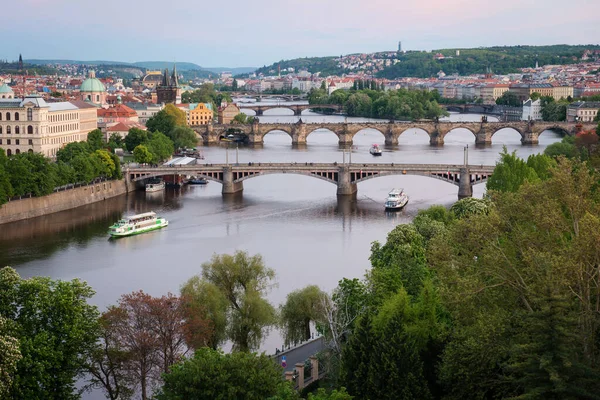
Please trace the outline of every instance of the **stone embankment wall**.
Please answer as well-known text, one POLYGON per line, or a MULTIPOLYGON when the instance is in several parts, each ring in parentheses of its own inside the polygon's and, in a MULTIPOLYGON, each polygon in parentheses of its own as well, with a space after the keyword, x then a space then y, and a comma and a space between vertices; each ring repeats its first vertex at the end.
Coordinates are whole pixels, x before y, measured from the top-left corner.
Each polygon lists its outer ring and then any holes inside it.
POLYGON ((53 193, 48 196, 27 198, 6 203, 0 206, 0 224, 41 216, 79 207, 127 193, 127 186, 124 180, 118 181, 106 181, 95 184, 53 193))

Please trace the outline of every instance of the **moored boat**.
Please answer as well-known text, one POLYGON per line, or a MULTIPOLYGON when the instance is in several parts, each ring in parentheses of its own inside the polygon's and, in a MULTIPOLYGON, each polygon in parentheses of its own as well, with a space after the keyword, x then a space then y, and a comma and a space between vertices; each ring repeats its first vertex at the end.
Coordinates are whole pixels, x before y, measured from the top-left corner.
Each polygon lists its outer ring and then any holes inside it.
POLYGON ((124 218, 115 223, 109 229, 109 234, 113 237, 118 237, 131 236, 155 230, 162 228, 168 225, 168 222, 165 218, 159 217, 153 212, 146 212, 148 213, 139 214, 124 218))
POLYGON ((194 185, 204 185, 208 184, 208 180, 206 178, 200 177, 194 177, 188 181, 189 184, 194 185))
POLYGON ((373 144, 371 148, 370 149, 370 154, 374 156, 380 156, 382 155, 382 151, 377 144, 373 144))
POLYGON ((401 210, 405 207, 409 200, 408 196, 404 193, 403 189, 393 189, 388 193, 388 197, 385 203, 385 209, 391 211, 401 210))
POLYGON ((145 187, 145 191, 148 192, 154 192, 161 191, 165 189, 165 183, 161 181, 162 182, 157 182, 147 183, 145 187))

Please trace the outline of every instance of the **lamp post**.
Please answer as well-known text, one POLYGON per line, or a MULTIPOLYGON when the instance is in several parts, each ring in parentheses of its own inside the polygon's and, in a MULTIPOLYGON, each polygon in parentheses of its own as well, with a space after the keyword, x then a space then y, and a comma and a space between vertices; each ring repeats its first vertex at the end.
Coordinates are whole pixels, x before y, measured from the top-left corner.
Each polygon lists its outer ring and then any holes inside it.
POLYGON ((228 144, 226 144, 226 165, 229 165, 228 154, 228 144))
POLYGON ((239 143, 236 142, 236 165, 239 165, 238 152, 239 147, 239 143))
POLYGON ((464 165, 467 166, 468 164, 468 143, 465 148, 464 146, 464 165))

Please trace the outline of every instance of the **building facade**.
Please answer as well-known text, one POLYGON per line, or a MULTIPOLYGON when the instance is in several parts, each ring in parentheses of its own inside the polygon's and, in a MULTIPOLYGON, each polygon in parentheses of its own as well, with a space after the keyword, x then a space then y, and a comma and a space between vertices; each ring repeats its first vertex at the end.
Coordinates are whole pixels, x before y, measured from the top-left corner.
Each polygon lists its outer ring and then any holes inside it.
POLYGON ((567 122, 592 122, 596 117, 600 108, 600 102, 577 102, 570 104, 567 108, 567 122))
POLYGON ((104 84, 100 80, 95 77, 95 72, 90 70, 89 77, 80 85, 80 99, 93 104, 99 106, 106 104, 106 90, 104 84))
POLYGON ((528 101, 523 102, 523 107, 522 120, 529 121, 529 120, 534 121, 538 121, 542 120, 541 107, 541 101, 542 100, 538 99, 534 101, 531 99, 526 100, 528 101))
POLYGON ((212 104, 206 103, 199 103, 195 104, 189 104, 189 112, 187 113, 188 121, 188 125, 203 125, 211 123, 213 120, 213 113, 212 104))
POLYGON ((157 103, 162 104, 166 104, 170 103, 175 104, 181 104, 181 90, 179 87, 177 74, 176 67, 174 66, 172 75, 170 77, 168 69, 164 71, 161 83, 156 87, 157 103))
POLYGON ((230 124, 236 115, 240 114, 240 109, 234 104, 227 104, 218 108, 218 124, 230 124))
POLYGON ((21 99, 0 99, 0 147, 4 149, 7 155, 11 155, 26 152, 37 152, 49 157, 54 157, 59 149, 72 142, 86 140, 89 132, 97 127, 88 114, 90 109, 82 111, 74 103, 67 102, 48 103, 43 99, 35 94, 21 99), (82 125, 82 113, 84 120, 82 125))

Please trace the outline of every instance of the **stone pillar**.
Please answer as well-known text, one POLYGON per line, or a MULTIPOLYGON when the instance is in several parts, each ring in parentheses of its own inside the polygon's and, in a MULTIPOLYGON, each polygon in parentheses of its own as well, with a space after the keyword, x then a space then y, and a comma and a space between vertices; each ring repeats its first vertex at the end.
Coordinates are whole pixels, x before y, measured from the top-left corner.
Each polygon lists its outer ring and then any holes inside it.
POLYGON ((312 382, 317 381, 319 378, 319 363, 318 359, 314 356, 310 356, 309 358, 311 363, 311 370, 312 368, 311 374, 312 382))
POLYGON ((444 138, 440 131, 436 130, 434 132, 430 133, 430 145, 433 146, 443 146, 444 144, 444 138))
POLYGON ((257 120, 252 124, 251 131, 248 135, 249 143, 254 145, 263 143, 264 136, 262 134, 261 135, 259 122, 257 120))
POLYGON ((302 113, 302 109, 300 107, 296 106, 297 107, 294 107, 293 111, 295 116, 300 116, 302 113))
POLYGON ((262 116, 263 114, 263 110, 260 106, 256 111, 256 116, 262 116))
POLYGON ((395 135, 392 127, 388 127, 388 128, 384 135, 385 137, 385 145, 390 146, 394 146, 398 145, 398 136, 395 135))
POLYGON ((479 132, 476 133, 476 141, 475 141, 477 146, 488 146, 492 144, 492 135, 482 126, 479 132))
POLYGON ((356 195, 357 191, 357 185, 352 183, 351 182, 350 171, 348 166, 340 166, 338 173, 338 181, 337 196, 352 196, 356 195))
POLYGON ((291 129, 292 137, 292 145, 306 145, 306 126, 303 122, 298 122, 292 126, 292 131, 291 129))
POLYGON ((521 143, 524 145, 535 145, 539 144, 539 133, 531 129, 528 129, 528 130, 522 133, 521 143))
POLYGON ((293 378, 294 372, 292 371, 286 371, 285 374, 285 380, 291 382, 293 382, 293 378))
POLYGON ((471 180, 470 173, 468 168, 460 168, 460 178, 458 196, 458 200, 468 197, 472 197, 473 190, 471 180))
POLYGON ((232 194, 244 191, 243 190, 243 182, 239 182, 235 183, 233 177, 232 166, 227 166, 223 168, 223 177, 222 194, 232 194))
POLYGON ((204 144, 209 144, 218 143, 219 137, 218 138, 219 135, 217 131, 216 132, 212 123, 206 125, 206 127, 205 132, 201 134, 202 135, 204 144))
POLYGON ((297 385, 299 390, 303 389, 304 387, 304 364, 302 363, 296 363, 295 366, 297 374, 297 385))

